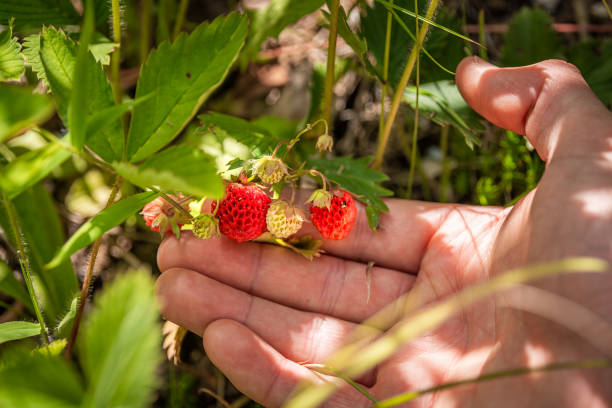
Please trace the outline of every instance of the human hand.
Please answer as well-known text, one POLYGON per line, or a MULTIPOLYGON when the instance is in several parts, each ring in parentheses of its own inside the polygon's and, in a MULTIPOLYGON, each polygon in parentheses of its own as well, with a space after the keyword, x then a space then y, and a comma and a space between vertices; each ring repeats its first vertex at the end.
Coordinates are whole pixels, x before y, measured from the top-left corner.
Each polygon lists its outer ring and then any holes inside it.
MULTIPOLYGON (((165 317, 202 336, 207 355, 242 392, 266 406, 280 406, 300 381, 319 378, 298 362, 322 363, 357 325, 406 292, 419 289, 425 303, 447 297, 469 285, 516 266, 574 256, 595 256, 612 262, 612 114, 596 99, 574 66, 558 61, 547 61, 527 67, 499 69, 475 58, 466 58, 457 69, 457 83, 468 104, 493 123, 525 135, 548 165, 538 187, 511 208, 451 205, 388 199, 390 211, 381 218, 382 229, 374 234, 369 230, 363 209, 359 207, 358 220, 351 235, 343 241, 325 243, 326 254, 312 262, 284 249, 258 243, 238 243, 222 238, 201 241, 184 232, 179 241, 168 237, 161 246, 157 258, 162 274, 157 283, 165 317), (367 262, 374 262, 369 297, 366 270, 367 262)), ((404 392, 506 368, 588 358, 603 354, 592 345, 556 323, 507 307, 508 299, 496 297, 467 308, 456 317, 404 347, 360 380, 379 400, 404 392)), ((414 401, 415 406, 530 406, 601 406, 612 403, 611 370, 589 372, 574 370, 567 372, 515 378, 434 393, 414 401)), ((607 274, 546 278, 538 287, 580 303, 610 321, 612 280, 607 274)), ((326 404, 330 406, 368 407, 372 403, 351 387, 343 387, 326 404)))

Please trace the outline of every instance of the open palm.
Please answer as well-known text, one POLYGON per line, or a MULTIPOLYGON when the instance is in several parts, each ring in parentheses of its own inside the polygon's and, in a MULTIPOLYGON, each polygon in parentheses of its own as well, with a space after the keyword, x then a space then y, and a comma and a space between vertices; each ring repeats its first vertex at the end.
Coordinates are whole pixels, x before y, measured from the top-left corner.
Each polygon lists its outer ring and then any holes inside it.
MULTIPOLYGON (((551 60, 525 68, 499 69, 476 59, 467 59, 458 67, 457 82, 466 100, 489 121, 527 136, 547 163, 547 170, 538 187, 512 208, 475 207, 388 199, 390 212, 381 219, 381 232, 370 232, 362 207, 353 231, 347 240, 325 243, 326 254, 312 262, 281 248, 255 243, 237 244, 224 238, 201 241, 188 234, 164 240, 157 260, 163 273, 157 282, 165 317, 202 336, 209 357, 241 391, 268 407, 282 405, 300 380, 318 378, 300 363, 321 363, 343 344, 344 339, 357 325, 406 292, 418 290, 423 303, 435 301, 514 266, 578 255, 589 255, 612 260, 612 118, 571 65, 551 60), (366 274, 369 261, 376 265, 366 274)), ((359 379, 379 400, 401 393, 504 368, 597 356, 598 350, 564 328, 530 314, 511 309, 497 298, 477 303, 433 331, 404 346, 391 358, 359 379)), ((561 405, 575 394, 588 404, 612 402, 611 391, 602 385, 612 374, 575 371, 552 376, 535 388, 540 378, 529 377, 435 393, 415 401, 416 406, 504 405, 561 405)), ((612 307, 606 300, 612 288, 611 278, 603 276, 553 278, 540 284, 546 290, 570 298, 609 318, 612 307)), ((344 387, 326 403, 330 406, 368 406, 372 403, 351 387, 344 387)))

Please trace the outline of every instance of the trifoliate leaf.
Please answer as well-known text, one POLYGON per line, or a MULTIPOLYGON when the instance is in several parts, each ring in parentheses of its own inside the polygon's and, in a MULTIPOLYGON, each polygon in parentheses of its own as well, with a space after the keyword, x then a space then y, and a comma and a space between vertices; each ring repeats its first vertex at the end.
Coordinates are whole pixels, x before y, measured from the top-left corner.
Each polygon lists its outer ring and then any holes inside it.
POLYGON ((181 34, 173 44, 165 42, 150 54, 149 58, 142 68, 136 91, 136 99, 156 91, 156 96, 136 107, 133 114, 127 145, 127 159, 132 162, 139 161, 146 158, 166 145, 176 137, 197 112, 199 108, 224 79, 242 47, 247 31, 247 19, 242 15, 233 13, 227 16, 218 17, 211 23, 202 23, 190 35, 181 34))
POLYGON ((95 305, 79 334, 78 353, 87 384, 82 406, 93 407, 147 407, 152 401, 154 388, 157 383, 157 369, 161 359, 161 328, 159 322, 159 312, 155 296, 154 281, 150 274, 143 271, 132 271, 117 277, 101 294, 95 298, 95 305))

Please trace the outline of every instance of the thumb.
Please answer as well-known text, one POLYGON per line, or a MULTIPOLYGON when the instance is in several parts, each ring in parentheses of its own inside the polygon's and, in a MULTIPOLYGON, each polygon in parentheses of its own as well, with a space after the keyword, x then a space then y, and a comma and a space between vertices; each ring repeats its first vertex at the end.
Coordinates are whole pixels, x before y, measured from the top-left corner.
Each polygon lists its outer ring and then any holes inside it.
POLYGON ((558 60, 549 60, 523 67, 509 68, 499 68, 477 57, 467 57, 457 66, 456 79, 458 87, 465 100, 479 113, 494 124, 526 136, 542 158, 547 161, 555 157, 566 156, 587 155, 609 147, 610 129, 612 129, 612 115, 589 88, 578 69, 571 64, 558 60))

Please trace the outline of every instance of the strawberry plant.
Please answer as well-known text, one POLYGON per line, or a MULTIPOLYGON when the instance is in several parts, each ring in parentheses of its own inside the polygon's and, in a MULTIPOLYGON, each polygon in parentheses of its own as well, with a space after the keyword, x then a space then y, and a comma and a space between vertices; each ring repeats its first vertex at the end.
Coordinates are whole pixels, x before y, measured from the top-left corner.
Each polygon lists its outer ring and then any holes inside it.
MULTIPOLYGON (((170 358, 163 376, 169 385, 160 384, 161 328, 152 275, 157 273, 154 252, 161 239, 191 233, 197 238, 247 246, 249 241, 283 247, 287 254, 299 253, 316 265, 326 246, 350 237, 360 216, 367 220, 370 235, 379 233, 389 209, 383 198, 393 195, 445 202, 451 199, 490 205, 510 203, 535 186, 544 167, 530 145, 514 133, 493 130, 464 102, 453 81, 453 71, 462 57, 485 49, 462 30, 459 6, 440 7, 438 0, 353 2, 333 0, 269 0, 259 8, 248 2, 210 2, 154 0, 2 0, 0 8, 0 306, 0 405, 9 407, 140 406, 192 406, 222 398, 227 383, 200 352, 200 361, 181 364, 181 347, 191 339, 185 329, 166 323, 164 344, 170 358)), ((521 9, 510 23, 504 41, 496 45, 501 64, 527 64, 544 57, 566 56, 584 70, 586 78, 603 101, 610 104, 610 43, 596 39, 565 46, 551 27, 551 18, 541 10, 521 9)))

